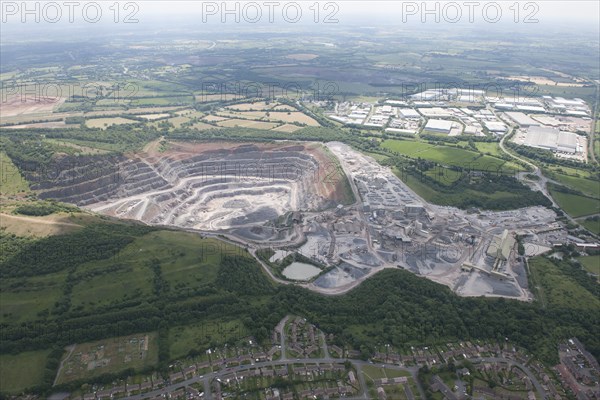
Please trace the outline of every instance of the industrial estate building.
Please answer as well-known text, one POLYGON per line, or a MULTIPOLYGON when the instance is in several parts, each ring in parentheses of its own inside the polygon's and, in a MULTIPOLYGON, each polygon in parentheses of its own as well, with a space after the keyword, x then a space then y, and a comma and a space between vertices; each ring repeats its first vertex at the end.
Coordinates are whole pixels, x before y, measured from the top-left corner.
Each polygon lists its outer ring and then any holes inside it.
POLYGON ((527 128, 531 126, 539 126, 542 124, 541 123, 521 112, 506 112, 505 114, 513 121, 521 127, 523 128, 527 128))
POLYGON ((407 119, 420 119, 421 115, 415 110, 411 108, 401 108, 403 109, 399 109, 399 116, 400 116, 407 119))
POLYGON ((553 127, 537 126, 532 126, 527 129, 523 143, 525 145, 538 148, 546 149, 554 152, 573 153, 578 152, 578 146, 580 146, 577 134, 563 131, 553 127))
POLYGON ((448 120, 434 119, 430 119, 425 126, 424 130, 448 134, 451 130, 453 126, 453 125, 452 121, 448 120))
POLYGON ((429 89, 401 100, 387 99, 382 102, 371 103, 347 101, 335 104, 334 110, 326 113, 329 118, 345 124, 361 125, 381 129, 387 132, 406 134, 433 133, 451 136, 467 135, 478 136, 501 136, 507 134, 516 128, 516 134, 510 139, 516 144, 550 150, 558 157, 587 162, 587 134, 592 126, 591 109, 584 100, 548 96, 534 97, 486 95, 483 91, 456 88, 454 89, 429 89))

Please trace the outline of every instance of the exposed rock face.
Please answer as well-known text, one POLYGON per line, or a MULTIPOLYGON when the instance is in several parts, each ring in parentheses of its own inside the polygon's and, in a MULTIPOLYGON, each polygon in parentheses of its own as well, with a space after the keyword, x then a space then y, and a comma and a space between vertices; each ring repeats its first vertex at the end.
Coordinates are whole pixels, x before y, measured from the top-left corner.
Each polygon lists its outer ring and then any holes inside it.
POLYGON ((330 165, 322 166, 328 159, 321 146, 314 144, 301 145, 247 144, 225 144, 220 148, 214 144, 191 144, 177 143, 173 149, 165 153, 143 154, 126 157, 109 157, 65 158, 56 166, 54 174, 46 174, 33 188, 40 191, 40 198, 52 198, 84 207, 108 215, 141 220, 148 223, 213 230, 219 230, 264 224, 289 211, 320 209, 337 203, 342 179, 324 181, 332 175, 330 165))

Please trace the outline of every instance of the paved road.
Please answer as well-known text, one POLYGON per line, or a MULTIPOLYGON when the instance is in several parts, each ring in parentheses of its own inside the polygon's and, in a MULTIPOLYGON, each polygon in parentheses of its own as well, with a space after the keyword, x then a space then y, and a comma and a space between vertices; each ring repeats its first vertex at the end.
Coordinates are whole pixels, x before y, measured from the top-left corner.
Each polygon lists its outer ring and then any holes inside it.
MULTIPOLYGON (((502 151, 512 157, 529 165, 534 168, 534 174, 538 177, 538 181, 528 180, 524 179, 527 172, 521 172, 517 174, 517 178, 530 186, 536 188, 540 191, 551 201, 553 206, 562 210, 562 209, 555 201, 547 189, 547 184, 550 183, 563 186, 560 182, 555 181, 543 175, 541 169, 529 161, 515 155, 504 148, 504 142, 507 136, 506 134, 501 140, 499 144, 502 151)), ((581 225, 584 230, 586 228, 576 220, 587 216, 573 218, 563 210, 564 215, 572 224, 581 225)), ((592 232, 586 229, 589 235, 598 238, 599 236, 592 232)))
POLYGON ((596 122, 600 116, 600 84, 596 84, 596 96, 595 103, 592 107, 592 120, 591 127, 589 135, 588 150, 588 157, 593 163, 597 163, 598 161, 595 156, 594 148, 594 144, 595 128, 596 122))
MULTIPOLYGON (((507 134, 502 137, 499 143, 500 148, 504 153, 517 160, 533 168, 533 174, 540 178, 536 181, 528 181, 530 187, 532 185, 540 191, 556 206, 556 204, 552 198, 547 190, 546 185, 547 179, 542 173, 540 168, 536 165, 531 162, 508 151, 504 145, 504 143, 511 134, 507 134)), ((518 173, 517 178, 523 179, 525 174, 527 174, 530 172, 525 172, 523 173, 518 173)), ((511 124, 511 128, 515 129, 515 126, 511 124)))
MULTIPOLYGON (((142 394, 130 396, 125 398, 127 400, 141 400, 163 395, 194 383, 202 382, 204 384, 205 398, 210 400, 212 397, 210 384, 216 379, 221 379, 226 375, 239 373, 251 369, 266 367, 274 367, 292 364, 342 364, 346 361, 350 361, 356 369, 361 388, 361 393, 357 396, 345 398, 351 400, 363 400, 368 399, 368 395, 366 383, 362 371, 362 367, 366 365, 379 365, 368 361, 340 358, 325 357, 323 358, 310 359, 278 360, 268 361, 228 368, 215 372, 209 373, 203 376, 196 376, 181 382, 169 385, 163 388, 142 394)), ((468 360, 475 364, 484 362, 495 363, 505 363, 511 366, 515 366, 522 370, 528 377, 531 381, 538 393, 539 398, 546 399, 543 388, 535 376, 530 369, 516 361, 500 357, 476 357, 468 360)), ((390 364, 380 364, 387 369, 399 370, 409 372, 416 384, 422 398, 425 398, 424 390, 420 387, 417 377, 419 366, 406 367, 390 364)), ((441 379, 440 380, 442 387, 450 390, 441 379)), ((451 390, 450 394, 455 397, 451 390)))
POLYGON ((67 351, 68 349, 68 354, 63 359, 60 364, 54 381, 53 386, 56 385, 61 372, 64 366, 64 363, 69 359, 73 352, 76 347, 75 345, 71 345, 66 347, 67 351))
POLYGON ((453 400, 458 400, 456 396, 452 391, 437 374, 433 378, 434 383, 437 383, 440 388, 440 390, 445 397, 446 399, 453 400))
POLYGON ((285 325, 287 322, 289 318, 289 316, 285 316, 279 323, 276 328, 276 330, 280 333, 280 337, 281 355, 280 360, 287 360, 286 352, 285 333, 285 325))
POLYGON ((535 376, 530 369, 523 365, 513 360, 503 358, 499 357, 484 357, 480 358, 469 359, 472 363, 489 362, 499 362, 506 363, 510 366, 515 366, 522 370, 527 376, 531 381, 535 388, 538 393, 538 398, 542 399, 546 399, 545 393, 541 385, 535 376))
MULTIPOLYGON (((525 180, 524 183, 531 187, 532 186, 542 192, 551 202, 554 207, 561 209, 561 207, 556 203, 551 195, 547 189, 547 182, 556 183, 543 175, 541 169, 536 165, 525 159, 514 154, 510 152, 505 148, 504 143, 508 136, 511 136, 507 134, 502 137, 499 143, 499 146, 502 151, 513 158, 526 164, 532 167, 534 170, 533 174, 538 177, 538 181, 529 180, 525 180)), ((577 223, 574 219, 565 212, 564 214, 569 221, 575 224, 577 223)), ((525 173, 518 173, 517 178, 523 182, 525 173)))
MULTIPOLYGON (((536 165, 525 159, 510 152, 505 148, 504 143, 507 138, 511 134, 505 134, 499 142, 500 149, 507 155, 530 166, 534 169, 533 173, 538 177, 538 181, 530 180, 526 180, 525 176, 529 172, 521 172, 516 175, 517 179, 518 179, 532 188, 542 192, 551 202, 553 206, 559 209, 562 209, 554 200, 547 188, 547 184, 550 183, 561 185, 562 184, 544 176, 540 168, 536 165)), ((566 218, 573 224, 580 225, 578 221, 565 212, 563 211, 566 218)), ((598 237, 599 236, 588 230, 588 233, 594 237, 598 237)), ((511 128, 515 128, 515 125, 511 124, 511 128)), ((590 132, 590 139, 594 135, 590 132)))
POLYGON ((404 388, 405 394, 408 400, 414 400, 414 396, 409 386, 408 385, 404 385, 404 388))
POLYGON ((327 358, 331 358, 330 355, 327 344, 325 334, 321 331, 320 330, 320 335, 323 342, 323 347, 324 357, 327 358))
MULTIPOLYGON (((210 383, 218 378, 221 379, 226 375, 233 374, 252 369, 266 367, 274 367, 292 364, 342 364, 348 359, 328 357, 330 358, 307 359, 281 360, 258 362, 251 365, 241 365, 236 367, 228 368, 215 372, 209 373, 205 375, 196 376, 186 380, 166 386, 163 388, 155 390, 142 394, 135 395, 123 398, 126 400, 141 400, 163 395, 189 385, 200 382, 204 383, 205 399, 212 399, 212 395, 210 391, 210 383)), ((360 360, 349 360, 355 366, 362 389, 360 395, 353 397, 347 397, 348 400, 361 400, 368 399, 368 395, 362 371, 362 366, 367 365, 373 365, 373 363, 360 360)), ((400 370, 409 372, 415 381, 418 371, 418 367, 404 367, 386 364, 385 367, 389 369, 400 370)))

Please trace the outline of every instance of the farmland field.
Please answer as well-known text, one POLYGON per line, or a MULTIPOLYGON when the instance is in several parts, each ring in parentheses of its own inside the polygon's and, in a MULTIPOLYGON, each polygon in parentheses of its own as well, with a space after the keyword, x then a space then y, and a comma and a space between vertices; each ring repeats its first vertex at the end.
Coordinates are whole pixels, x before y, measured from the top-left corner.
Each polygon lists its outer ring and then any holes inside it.
MULTIPOLYGON (((39 117, 41 115, 51 115, 53 110, 61 106, 67 98, 62 97, 56 97, 49 94, 47 97, 33 96, 11 95, 0 90, 2 94, 2 117, 29 116, 39 117)), ((36 93, 36 86, 34 85, 23 87, 23 90, 30 90, 36 93)))
POLYGON ((271 102, 267 103, 266 101, 258 101, 260 102, 244 103, 236 104, 226 107, 227 109, 234 110, 246 111, 255 110, 270 110, 281 104, 275 102, 271 102))
POLYGON ((579 221, 585 228, 594 233, 598 235, 600 235, 600 219, 598 220, 592 220, 582 219, 584 220, 579 220, 579 221))
POLYGON ((184 116, 191 119, 192 118, 202 118, 205 114, 205 113, 191 109, 182 109, 184 110, 176 111, 175 114, 179 116, 184 116))
POLYGON ((90 119, 85 122, 86 126, 90 128, 100 128, 104 129, 108 126, 114 125, 131 124, 138 124, 138 121, 128 119, 120 117, 115 117, 113 118, 98 118, 90 119))
POLYGON ((500 209, 513 208, 517 206, 525 206, 539 203, 540 199, 527 188, 520 188, 516 190, 509 187, 503 188, 499 187, 492 191, 484 190, 477 190, 478 186, 468 185, 462 183, 457 187, 457 183, 461 177, 464 178, 464 174, 457 174, 456 172, 449 170, 442 171, 439 169, 427 171, 424 175, 434 179, 444 187, 437 187, 437 188, 421 177, 411 173, 404 173, 396 168, 392 171, 410 187, 410 188, 427 201, 440 205, 455 206, 460 208, 477 207, 489 209, 500 209), (443 173, 443 177, 435 176, 439 173, 443 173))
POLYGON ((156 97, 136 98, 131 100, 131 106, 147 106, 175 105, 183 105, 190 104, 194 101, 192 96, 176 96, 172 97, 156 97))
POLYGON ((230 118, 213 115, 208 115, 204 117, 203 120, 210 122, 214 122, 223 121, 228 119, 230 118))
POLYGON ((573 194, 565 193, 550 189, 550 192, 553 198, 564 211, 573 217, 578 217, 595 214, 600 212, 600 203, 598 200, 573 194))
POLYGON ((578 260, 582 265, 585 270, 595 275, 600 277, 600 255, 596 255, 594 256, 587 256, 578 258, 578 260))
POLYGON ((144 118, 148 120, 154 120, 163 118, 168 117, 171 115, 167 113, 159 113, 157 114, 149 114, 139 115, 139 117, 144 118))
POLYGON ((272 129, 272 130, 276 131, 292 133, 302 128, 296 125, 287 124, 283 124, 285 125, 282 125, 272 129))
POLYGON ((217 122, 217 125, 224 127, 241 127, 259 129, 264 129, 268 130, 278 126, 280 124, 267 122, 249 120, 237 119, 233 118, 228 120, 217 122))
POLYGON ((381 147, 385 148, 398 153, 412 157, 419 157, 421 152, 429 149, 434 146, 425 142, 411 141, 387 140, 381 143, 381 147))
POLYGON ((182 125, 183 124, 190 121, 190 118, 183 116, 177 116, 179 117, 174 117, 167 120, 169 122, 174 125, 175 128, 180 128, 182 125))
POLYGON ((209 129, 213 129, 216 127, 213 125, 202 122, 195 122, 197 123, 193 123, 191 127, 193 129, 200 130, 209 129))
POLYGON ((297 111, 286 112, 264 111, 247 111, 241 112, 228 110, 228 111, 217 112, 219 116, 233 118, 244 118, 254 120, 279 122, 280 121, 287 123, 298 123, 305 124, 309 126, 319 126, 317 121, 305 114, 297 111))
POLYGON ((498 158, 481 154, 473 151, 452 147, 435 145, 423 142, 413 141, 386 140, 381 143, 381 147, 412 158, 419 158, 440 163, 445 165, 458 166, 475 170, 481 170, 495 173, 499 171, 503 173, 509 173, 518 167, 498 158))
POLYGON ((590 179, 582 178, 560 174, 554 174, 553 178, 563 184, 581 192, 588 196, 598 199, 600 199, 600 181, 595 181, 590 179))
POLYGON ((494 142, 489 143, 485 142, 475 142, 475 145, 478 150, 485 154, 488 153, 493 156, 499 156, 503 154, 499 147, 498 143, 494 142))
POLYGON ((199 93, 195 95, 195 101, 201 103, 206 102, 225 101, 243 99, 241 98, 245 97, 238 94, 231 93, 213 94, 199 93))
POLYGON ((576 177, 589 178, 591 174, 589 171, 583 169, 579 169, 565 166, 561 165, 550 165, 546 168, 552 172, 564 175, 567 175, 576 177))
POLYGON ((568 309, 578 310, 583 309, 595 309, 600 310, 600 300, 560 270, 560 268, 552 262, 542 257, 536 257, 531 260, 529 264, 533 280, 538 288, 538 295, 543 303, 552 306, 568 309))

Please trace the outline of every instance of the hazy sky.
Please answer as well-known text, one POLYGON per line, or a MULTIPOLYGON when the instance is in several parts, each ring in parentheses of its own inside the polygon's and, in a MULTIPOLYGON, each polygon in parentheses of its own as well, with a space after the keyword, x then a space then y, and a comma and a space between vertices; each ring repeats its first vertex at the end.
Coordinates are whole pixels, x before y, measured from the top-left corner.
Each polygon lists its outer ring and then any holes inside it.
MULTIPOLYGON (((398 1, 344 0, 329 2, 337 5, 338 10, 335 14, 342 23, 360 18, 371 21, 396 19, 401 22, 403 13, 406 14, 407 22, 418 21, 422 18, 427 18, 427 23, 434 23, 436 4, 438 8, 437 12, 441 23, 454 20, 457 16, 456 12, 460 12, 463 20, 467 21, 470 10, 476 22, 486 22, 483 13, 486 6, 487 17, 492 21, 495 17, 494 13, 498 5, 502 12, 501 20, 512 22, 515 15, 515 3, 519 11, 521 22, 528 14, 542 22, 563 22, 567 23, 578 22, 600 25, 600 2, 595 0, 583 1, 557 0, 525 1, 508 0, 490 1, 475 1, 471 0, 459 1, 398 1), (432 11, 430 15, 425 15, 427 10, 432 11)), ((220 8, 216 12, 216 17, 222 16, 224 8, 221 1, 170 1, 148 0, 139 3, 141 8, 148 16, 165 15, 188 15, 192 14, 201 15, 204 7, 204 11, 211 12, 209 3, 215 4, 220 8)), ((308 8, 316 2, 320 5, 322 15, 336 10, 329 5, 327 10, 323 9, 329 1, 297 0, 307 18, 312 17, 314 12, 308 8)), ((268 11, 266 3, 270 0, 253 2, 259 5, 265 18, 268 11)), ((231 1, 227 3, 233 8, 233 3, 240 3, 240 12, 249 1, 231 1)), ((282 5, 293 2, 284 0, 276 0, 282 5)), ((275 18, 280 13, 279 8, 275 7, 275 18)), ((253 11, 250 6, 247 12, 253 11)))
POLYGON ((92 32, 100 28, 106 33, 174 30, 190 26, 197 30, 217 32, 219 28, 229 31, 243 28, 250 29, 257 25, 272 26, 273 31, 296 25, 313 26, 315 30, 339 25, 361 27, 383 25, 407 26, 411 29, 459 28, 459 26, 475 26, 500 32, 525 30, 541 34, 557 32, 590 33, 593 41, 598 39, 600 27, 600 2, 595 0, 585 1, 554 0, 526 1, 509 0, 409 1, 338 0, 334 1, 301 0, 211 1, 190 0, 184 1, 150 0, 124 1, 102 0, 90 1, 84 0, 74 1, 79 5, 71 11, 67 8, 64 1, 31 1, 27 2, 0 0, 2 15, 1 27, 6 38, 8 33, 21 34, 31 37, 62 31, 64 27, 78 28, 92 32), (38 11, 39 24, 35 20, 35 12, 28 14, 23 6, 26 2, 26 8, 38 11), (91 24, 83 15, 84 7, 89 20, 99 15, 97 23, 91 24), (90 4, 100 8, 99 12, 93 7, 85 7, 90 4), (68 22, 70 13, 75 22, 68 22), (48 23, 55 18, 57 23, 48 23), (118 3, 118 11, 113 7, 118 3))

